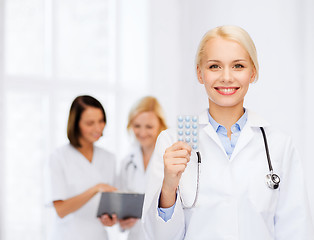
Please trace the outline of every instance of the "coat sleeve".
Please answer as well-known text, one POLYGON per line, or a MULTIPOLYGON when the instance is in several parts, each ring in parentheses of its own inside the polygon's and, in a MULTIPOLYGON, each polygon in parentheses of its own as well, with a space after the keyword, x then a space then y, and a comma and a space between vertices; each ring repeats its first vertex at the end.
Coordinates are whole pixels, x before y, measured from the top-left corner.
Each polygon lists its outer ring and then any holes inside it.
POLYGON ((53 201, 66 199, 68 196, 67 182, 66 180, 65 171, 63 163, 64 163, 64 158, 63 151, 59 150, 51 154, 51 155, 48 161, 45 165, 44 171, 45 179, 45 205, 48 206, 52 206, 53 201))
POLYGON ((280 194, 275 217, 275 240, 314 240, 313 225, 310 213, 309 204, 301 161, 295 148, 292 143, 291 139, 289 139, 286 145, 283 161, 283 168, 280 185, 280 194))
POLYGON ((149 166, 148 173, 148 181, 146 187, 144 204, 143 209, 142 222, 143 222, 146 239, 153 240, 161 240, 159 239, 168 240, 180 240, 184 238, 185 230, 185 219, 183 210, 180 202, 177 197, 176 205, 171 219, 166 222, 158 215, 158 205, 164 174, 164 170, 163 155, 167 147, 171 146, 172 142, 166 130, 160 134, 157 140, 155 150, 149 166))

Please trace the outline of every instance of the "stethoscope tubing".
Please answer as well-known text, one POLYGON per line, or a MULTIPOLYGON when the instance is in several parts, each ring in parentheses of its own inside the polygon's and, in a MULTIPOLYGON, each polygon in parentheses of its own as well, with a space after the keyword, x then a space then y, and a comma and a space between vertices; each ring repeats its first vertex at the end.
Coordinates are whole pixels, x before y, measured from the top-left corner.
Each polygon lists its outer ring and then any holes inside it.
POLYGON ((184 208, 186 209, 190 209, 194 207, 195 207, 196 204, 198 199, 199 187, 199 180, 200 172, 201 156, 200 154, 197 150, 196 155, 197 153, 198 163, 198 168, 197 181, 195 197, 193 202, 191 206, 187 206, 184 202, 181 196, 180 190, 180 186, 178 186, 178 190, 180 198, 181 201, 184 208))
POLYGON ((266 136, 265 131, 263 127, 260 127, 260 129, 262 133, 265 147, 267 158, 269 169, 270 172, 273 172, 273 169, 272 164, 270 158, 269 150, 266 136))
POLYGON ((134 170, 138 169, 137 168, 137 166, 134 161, 134 154, 131 154, 130 157, 130 159, 126 165, 125 169, 126 171, 127 172, 130 165, 133 165, 134 170))
MULTIPOLYGON (((273 169, 270 157, 268 145, 266 136, 265 131, 263 127, 260 127, 263 137, 265 148, 267 159, 269 170, 270 173, 266 175, 266 183, 269 188, 274 190, 278 188, 279 186, 280 181, 280 177, 276 174, 273 173, 273 169)), ((196 152, 198 160, 197 181, 196 191, 194 200, 191 206, 187 206, 184 202, 181 196, 180 190, 180 186, 178 186, 178 191, 183 208, 188 209, 194 208, 197 202, 199 190, 199 181, 200 171, 201 157, 200 152, 196 152)))

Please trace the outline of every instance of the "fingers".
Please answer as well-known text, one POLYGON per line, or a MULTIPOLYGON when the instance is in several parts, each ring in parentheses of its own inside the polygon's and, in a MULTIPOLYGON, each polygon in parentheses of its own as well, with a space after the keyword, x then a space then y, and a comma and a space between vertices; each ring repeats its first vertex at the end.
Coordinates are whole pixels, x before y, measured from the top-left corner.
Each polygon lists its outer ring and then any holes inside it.
MULTIPOLYGON (((162 189, 162 191, 167 192, 167 197, 170 193, 171 196, 175 196, 175 192, 179 183, 182 174, 187 166, 187 164, 190 160, 190 157, 192 149, 191 148, 187 143, 183 142, 177 142, 165 150, 165 152, 163 156, 164 160, 164 179, 162 189)), ((173 197, 170 198, 173 199, 173 197)))
POLYGON ((189 162, 192 148, 186 143, 182 142, 177 142, 165 150, 164 159, 164 160, 166 164, 169 163, 173 165, 178 165, 182 164, 186 165, 188 161, 189 162))
POLYGON ((118 189, 110 185, 102 183, 101 183, 97 184, 98 193, 99 192, 113 192, 117 190, 118 189))
POLYGON ((177 150, 175 151, 166 151, 165 153, 165 157, 168 158, 172 158, 174 164, 175 164, 177 160, 179 165, 182 161, 186 161, 188 162, 190 158, 190 153, 186 150, 177 150))
POLYGON ((118 215, 114 214, 110 216, 107 214, 102 215, 100 218, 99 218, 103 225, 108 226, 112 226, 117 223, 118 219, 117 220, 117 216, 118 215))
POLYGON ((118 221, 117 215, 115 214, 113 214, 111 219, 112 219, 113 224, 117 223, 118 221))
POLYGON ((180 172, 184 171, 185 168, 190 160, 191 150, 192 150, 190 146, 186 143, 182 142, 177 142, 165 150, 164 157, 164 164, 166 169, 173 170, 180 172))
POLYGON ((107 191, 110 192, 117 191, 117 188, 114 187, 110 185, 107 185, 107 191))
POLYGON ((179 141, 173 144, 173 145, 166 149, 167 152, 167 150, 170 151, 184 150, 188 151, 189 154, 191 154, 192 148, 185 142, 179 141))
POLYGON ((134 218, 126 218, 128 219, 123 219, 119 220, 120 226, 124 229, 128 229, 134 226, 138 219, 134 218))
POLYGON ((135 222, 139 219, 135 218, 128 218, 126 219, 120 219, 119 222, 122 223, 126 223, 126 224, 135 222))

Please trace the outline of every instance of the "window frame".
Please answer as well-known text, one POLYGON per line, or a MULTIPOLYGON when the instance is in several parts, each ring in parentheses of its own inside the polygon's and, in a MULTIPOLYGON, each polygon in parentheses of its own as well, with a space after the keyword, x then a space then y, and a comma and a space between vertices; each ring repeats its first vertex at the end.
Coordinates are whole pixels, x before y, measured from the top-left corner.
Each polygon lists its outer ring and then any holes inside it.
MULTIPOLYGON (((44 62, 45 70, 43 75, 39 76, 32 76, 24 74, 18 75, 8 75, 5 71, 5 26, 6 0, 0 2, 0 115, 5 117, 6 111, 6 93, 10 91, 24 91, 35 92, 49 99, 49 109, 46 117, 54 116, 58 113, 56 98, 57 100, 59 92, 63 92, 69 90, 72 92, 81 92, 83 88, 86 93, 92 92, 96 89, 102 91, 106 96, 106 92, 113 93, 119 92, 118 81, 104 81, 102 80, 93 82, 92 85, 85 81, 81 80, 62 79, 56 76, 56 52, 57 46, 56 35, 57 31, 56 26, 56 1, 50 0, 45 0, 43 12, 45 21, 44 40, 44 62)), ((110 60, 110 67, 111 71, 109 75, 113 80, 116 76, 116 59, 115 55, 117 48, 116 39, 117 37, 115 28, 117 28, 116 9, 117 2, 113 0, 108 0, 109 5, 112 9, 111 23, 114 27, 110 26, 109 30, 111 35, 110 42, 112 45, 109 56, 110 60)), ((4 161, 0 161, 0 194, 2 197, 5 193, 6 184, 5 179, 7 152, 5 148, 6 131, 6 119, 0 116, 0 130, 1 134, 0 143, 0 158, 4 161)), ((45 133, 49 135, 45 144, 44 142, 45 149, 42 151, 49 154, 58 146, 55 132, 56 126, 55 121, 47 121, 48 127, 45 133)), ((0 220, 0 239, 4 239, 7 231, 5 228, 5 216, 1 213, 0 220)), ((41 214, 43 222, 47 222, 46 216, 51 215, 50 210, 46 210, 43 205, 41 214)), ((47 230, 49 230, 49 226, 45 226, 38 231, 41 236, 47 237, 47 230)), ((4 199, 0 197, 0 212, 6 208, 4 199)), ((117 146, 118 140, 117 138, 114 145, 117 146)), ((41 165, 44 165, 44 158, 41 165)), ((42 190, 42 196, 44 191, 42 190)))

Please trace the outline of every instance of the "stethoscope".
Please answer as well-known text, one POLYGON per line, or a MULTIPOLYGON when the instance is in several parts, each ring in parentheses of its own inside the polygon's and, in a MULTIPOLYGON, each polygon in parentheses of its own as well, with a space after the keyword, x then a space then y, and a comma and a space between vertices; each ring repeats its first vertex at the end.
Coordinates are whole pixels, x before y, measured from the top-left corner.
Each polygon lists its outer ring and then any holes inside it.
MULTIPOLYGON (((266 175, 266 183, 269 188, 274 190, 278 188, 279 186, 280 181, 280 177, 277 174, 273 173, 273 168, 271 162, 268 146, 266 135, 263 127, 260 127, 260 129, 262 133, 264 141, 265 148, 267 159, 269 170, 269 174, 266 175)), ((196 151, 198 161, 197 174, 197 183, 195 197, 193 202, 191 206, 187 206, 184 202, 181 196, 180 189, 179 185, 178 187, 178 190, 181 202, 184 208, 189 209, 195 207, 197 201, 199 190, 199 181, 200 171, 201 157, 200 152, 196 151)))
POLYGON ((264 141, 267 158, 269 169, 269 174, 266 175, 266 184, 267 184, 269 188, 273 189, 277 189, 279 186, 280 181, 280 177, 277 174, 273 173, 273 168, 272 166, 269 152, 268 147, 266 135, 264 130, 263 127, 260 127, 261 133, 262 131, 264 141))
POLYGON ((135 155, 133 154, 131 154, 129 160, 125 166, 125 172, 127 184, 126 182, 126 189, 124 190, 132 192, 134 189, 132 187, 132 183, 134 182, 134 178, 137 170, 137 166, 134 160, 135 155))
POLYGON ((128 172, 128 168, 131 166, 132 166, 134 171, 137 169, 137 166, 134 161, 134 154, 131 154, 130 157, 130 159, 126 165, 125 169, 126 171, 127 172, 128 172))

